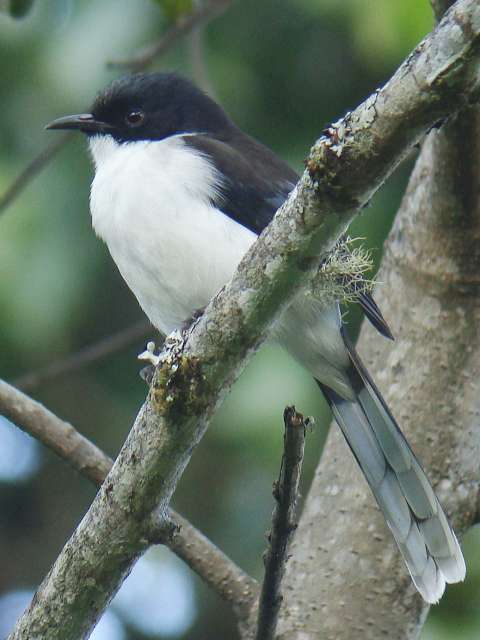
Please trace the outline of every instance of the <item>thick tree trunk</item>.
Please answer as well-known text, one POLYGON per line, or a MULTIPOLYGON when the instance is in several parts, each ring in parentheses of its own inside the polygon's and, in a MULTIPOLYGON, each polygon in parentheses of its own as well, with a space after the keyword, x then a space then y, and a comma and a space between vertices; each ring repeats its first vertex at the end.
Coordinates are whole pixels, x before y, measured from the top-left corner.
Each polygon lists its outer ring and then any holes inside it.
MULTIPOLYGON (((426 140, 385 249, 376 297, 397 339, 393 344, 382 339, 368 324, 363 327, 358 349, 436 488, 437 494, 460 533, 472 524, 476 510, 480 449, 480 158, 479 140, 480 122, 478 112, 466 111, 439 131, 433 131, 426 140)), ((416 593, 398 551, 351 454, 338 429, 333 428, 307 500, 295 541, 285 587, 286 602, 279 637, 285 640, 376 638, 402 639, 417 638, 427 613, 427 606, 416 593)))

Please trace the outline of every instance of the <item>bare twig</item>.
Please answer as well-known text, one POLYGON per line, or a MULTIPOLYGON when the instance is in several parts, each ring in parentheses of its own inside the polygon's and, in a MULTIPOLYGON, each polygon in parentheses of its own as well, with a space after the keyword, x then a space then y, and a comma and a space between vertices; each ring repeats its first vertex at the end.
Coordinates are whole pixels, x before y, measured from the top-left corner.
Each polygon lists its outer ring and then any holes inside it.
POLYGON ((146 47, 142 50, 129 58, 123 59, 113 60, 108 63, 108 67, 127 69, 134 71, 139 71, 147 67, 157 58, 166 52, 178 39, 192 30, 211 21, 222 14, 229 6, 233 0, 209 0, 190 13, 179 18, 176 23, 167 30, 159 41, 146 47))
MULTIPOLYGON (((25 432, 36 438, 97 486, 101 485, 111 468, 113 461, 100 449, 76 430, 71 424, 59 418, 41 404, 0 379, 0 413, 9 419, 25 432)), ((158 528, 158 538, 154 541, 163 543, 182 559, 220 596, 232 606, 240 619, 247 616, 258 592, 258 586, 255 580, 245 573, 188 521, 171 509, 170 520, 175 531, 171 536, 164 536, 165 524, 161 519, 158 528)))
POLYGON ((109 356, 148 335, 149 331, 153 331, 149 322, 143 320, 133 325, 105 338, 61 359, 55 361, 36 371, 24 374, 12 382, 13 386, 25 391, 31 391, 59 377, 73 372, 109 356))
POLYGON ((4 212, 8 207, 28 185, 46 166, 67 143, 72 137, 70 132, 60 136, 55 140, 49 144, 39 153, 28 164, 14 180, 6 190, 0 197, 0 214, 4 212))
MULTIPOLYGON (((216 98, 215 90, 210 79, 206 62, 205 45, 205 39, 204 39, 206 23, 204 23, 194 28, 193 28, 189 38, 190 60, 192 70, 192 74, 195 81, 203 90, 213 98, 216 98)), ((198 10, 205 5, 205 0, 196 0, 195 4, 198 10)))
POLYGON ((274 640, 280 606, 282 601, 281 588, 281 582, 283 578, 288 557, 288 549, 294 532, 296 528, 296 507, 298 496, 298 490, 304 453, 305 435, 305 422, 303 416, 292 407, 285 408, 284 417, 285 430, 284 435, 284 448, 279 479, 274 485, 273 493, 276 503, 272 518, 272 528, 268 538, 269 544, 264 556, 265 570, 265 575, 260 594, 256 640, 274 640))

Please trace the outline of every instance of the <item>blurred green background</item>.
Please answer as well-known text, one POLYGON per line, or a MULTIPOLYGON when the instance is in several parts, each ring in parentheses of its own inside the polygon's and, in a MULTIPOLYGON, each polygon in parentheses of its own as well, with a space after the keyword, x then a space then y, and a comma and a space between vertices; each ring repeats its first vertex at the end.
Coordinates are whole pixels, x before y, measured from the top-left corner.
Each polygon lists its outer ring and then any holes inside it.
MULTIPOLYGON (((198 41, 187 36, 154 65, 204 80, 205 71, 217 97, 241 127, 273 148, 299 171, 309 147, 327 123, 353 107, 388 78, 397 65, 433 26, 428 0, 282 0, 238 1, 202 33, 203 57, 200 61, 198 41)), ((78 135, 0 218, 0 376, 10 381, 142 319, 142 315, 105 249, 90 228, 88 197, 92 172, 84 140, 78 135)), ((0 14, 0 195, 26 163, 56 135, 44 131, 44 124, 59 116, 85 110, 97 90, 119 73, 107 70, 106 61, 124 56, 159 38, 179 6, 189 2, 139 0, 38 1, 21 21, 0 14)), ((275 346, 267 346, 255 357, 220 410, 179 485, 173 504, 246 570, 261 578, 261 559, 272 508, 271 486, 279 470, 282 441, 282 411, 287 403, 317 418, 315 431, 308 436, 304 493, 307 489, 329 424, 328 412, 311 378, 275 346)), ((94 497, 92 485, 0 416, 0 639, 4 637, 94 497)), ((193 640, 237 637, 229 609, 166 549, 154 549, 137 566, 92 636, 96 640, 145 640, 151 638, 188 638, 193 640)), ((59 415, 72 423, 112 456, 116 454, 146 393, 135 357, 145 343, 140 340, 104 361, 41 386, 31 393, 59 415)), ((450 587, 440 605, 434 608, 421 638, 425 639, 476 639, 480 632, 480 609, 476 601, 480 582, 480 535, 473 529, 464 540, 469 570, 466 584, 450 587)), ((411 161, 392 178, 354 227, 352 235, 365 237, 377 262, 411 168, 411 161)), ((359 316, 353 309, 349 316, 352 334, 356 332, 359 316)))

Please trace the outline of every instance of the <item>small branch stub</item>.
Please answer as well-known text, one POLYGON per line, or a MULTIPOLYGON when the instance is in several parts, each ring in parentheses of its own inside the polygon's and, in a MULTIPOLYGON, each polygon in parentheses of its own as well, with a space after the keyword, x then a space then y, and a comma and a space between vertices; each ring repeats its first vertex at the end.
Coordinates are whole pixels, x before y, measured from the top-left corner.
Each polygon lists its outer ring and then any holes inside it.
POLYGON ((274 484, 273 493, 276 503, 272 518, 272 527, 268 537, 269 545, 264 555, 265 575, 260 596, 256 640, 273 640, 277 624, 278 615, 282 599, 280 588, 288 558, 288 549, 296 527, 296 508, 298 496, 298 490, 304 454, 306 428, 311 422, 310 418, 304 419, 303 415, 297 412, 293 405, 284 410, 284 447, 279 478, 274 484))

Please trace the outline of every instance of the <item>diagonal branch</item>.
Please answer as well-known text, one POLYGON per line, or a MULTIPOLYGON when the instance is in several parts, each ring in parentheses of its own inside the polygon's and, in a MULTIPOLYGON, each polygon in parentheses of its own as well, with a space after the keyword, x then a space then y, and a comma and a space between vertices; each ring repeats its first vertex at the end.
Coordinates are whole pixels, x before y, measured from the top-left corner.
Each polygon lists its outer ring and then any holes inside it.
POLYGON ((110 470, 113 462, 104 452, 80 433, 69 423, 59 418, 40 403, 32 399, 6 382, 0 379, 0 413, 24 431, 38 440, 58 455, 80 473, 97 485, 101 484, 110 470))
POLYGON ((415 50, 386 85, 331 128, 314 144, 307 162, 307 169, 289 198, 241 262, 231 282, 213 299, 185 339, 171 338, 167 342, 147 398, 118 457, 88 511, 36 593, 31 604, 18 623, 9 640, 36 637, 67 640, 86 637, 137 559, 148 548, 149 530, 145 523, 149 513, 167 519, 169 503, 178 481, 213 414, 255 350, 265 338, 269 328, 313 274, 319 262, 334 245, 350 223, 413 146, 434 124, 460 109, 479 92, 478 64, 480 51, 480 7, 477 0, 458 0, 434 31, 415 50))
POLYGON ((159 41, 146 47, 142 50, 129 58, 114 60, 108 63, 109 67, 115 68, 126 69, 133 71, 141 71, 150 65, 154 60, 162 55, 181 37, 193 30, 208 23, 225 12, 227 8, 231 5, 233 0, 207 0, 191 12, 180 17, 173 26, 169 28, 159 41))
POLYGON ((60 136, 55 140, 49 144, 32 159, 7 188, 4 193, 0 196, 0 216, 23 191, 34 178, 44 169, 57 154, 72 138, 72 133, 67 133, 60 136))
POLYGON ((268 536, 269 545, 264 557, 265 569, 265 575, 259 601, 256 640, 274 640, 280 606, 282 601, 281 584, 284 575, 288 554, 289 546, 296 527, 296 507, 304 453, 306 422, 302 414, 296 412, 295 406, 285 408, 284 417, 284 449, 279 480, 274 485, 273 493, 276 503, 272 518, 272 528, 268 536))
MULTIPOLYGON (((34 437, 57 454, 75 469, 97 486, 101 485, 111 468, 113 461, 100 449, 76 430, 71 424, 59 418, 42 405, 7 383, 0 380, 0 412, 25 432, 34 437)), ((186 562, 215 592, 232 606, 240 620, 246 617, 256 597, 258 586, 255 580, 245 573, 181 515, 171 509, 169 516, 173 531, 172 535, 165 536, 165 521, 159 520, 157 532, 153 531, 153 536, 186 562)))
POLYGON ((78 351, 51 363, 44 367, 32 372, 27 373, 14 380, 12 385, 24 391, 31 391, 62 376, 69 374, 115 353, 146 336, 151 328, 151 324, 145 319, 131 326, 85 347, 78 351))

